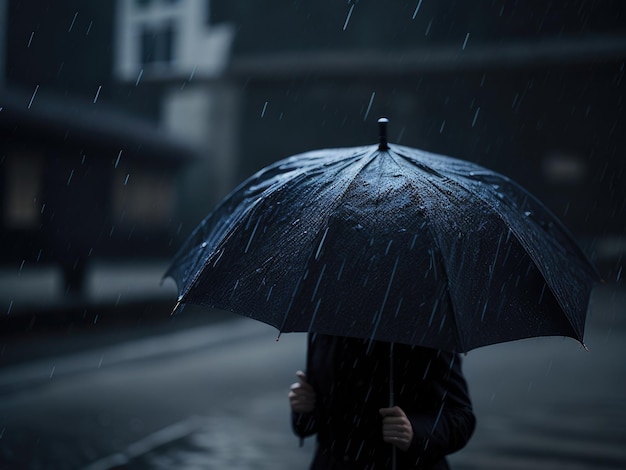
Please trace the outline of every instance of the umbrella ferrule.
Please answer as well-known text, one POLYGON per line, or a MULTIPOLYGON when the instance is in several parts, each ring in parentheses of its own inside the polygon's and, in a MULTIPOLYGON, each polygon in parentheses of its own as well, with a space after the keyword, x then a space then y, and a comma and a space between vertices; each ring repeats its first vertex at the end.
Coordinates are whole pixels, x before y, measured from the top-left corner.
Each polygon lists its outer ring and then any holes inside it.
POLYGON ((385 117, 378 118, 379 128, 379 150, 383 151, 389 149, 387 138, 387 124, 389 123, 389 119, 385 117))

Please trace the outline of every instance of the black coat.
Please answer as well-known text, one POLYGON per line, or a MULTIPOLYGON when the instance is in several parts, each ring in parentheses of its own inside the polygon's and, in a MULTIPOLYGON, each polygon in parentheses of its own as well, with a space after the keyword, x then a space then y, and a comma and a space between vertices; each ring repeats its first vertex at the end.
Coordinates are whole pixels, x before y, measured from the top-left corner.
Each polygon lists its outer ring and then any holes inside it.
MULTIPOLYGON (((310 414, 292 414, 295 434, 304 437, 317 433, 318 445, 311 469, 374 469, 391 468, 391 445, 382 441, 382 420, 378 409, 390 406, 389 370, 390 366, 390 344, 316 334, 311 334, 309 338, 307 364, 307 379, 316 390, 316 410, 310 414)), ((475 422, 465 380, 461 371, 461 361, 459 355, 425 348, 394 344, 393 352, 394 403, 406 413, 413 427, 414 439, 407 453, 397 450, 397 468, 448 469, 445 456, 463 447, 473 433, 475 422)))

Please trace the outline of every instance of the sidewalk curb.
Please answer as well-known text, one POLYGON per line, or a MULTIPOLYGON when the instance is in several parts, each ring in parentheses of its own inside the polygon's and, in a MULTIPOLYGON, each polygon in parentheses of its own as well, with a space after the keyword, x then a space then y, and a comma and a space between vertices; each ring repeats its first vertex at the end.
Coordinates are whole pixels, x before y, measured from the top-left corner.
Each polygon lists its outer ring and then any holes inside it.
POLYGON ((37 360, 0 369, 0 395, 11 393, 37 386, 44 386, 51 383, 55 378, 98 371, 103 368, 122 365, 126 363, 168 357, 175 355, 184 354, 246 339, 265 334, 270 327, 256 321, 234 315, 232 320, 182 330, 144 338, 131 340, 112 345, 90 349, 71 354, 37 360))

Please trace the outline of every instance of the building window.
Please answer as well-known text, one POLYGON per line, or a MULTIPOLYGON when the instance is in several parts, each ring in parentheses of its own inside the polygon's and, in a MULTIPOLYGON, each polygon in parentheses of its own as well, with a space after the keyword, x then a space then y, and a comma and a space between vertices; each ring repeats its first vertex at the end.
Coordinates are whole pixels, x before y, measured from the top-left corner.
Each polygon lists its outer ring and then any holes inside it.
POLYGON ((129 172, 121 171, 116 174, 115 183, 113 187, 113 211, 114 219, 121 225, 149 228, 163 228, 168 225, 173 214, 175 201, 175 193, 173 181, 169 175, 152 172, 134 170, 129 172))
POLYGON ((36 228, 40 225, 42 209, 40 198, 42 190, 43 176, 43 156, 33 152, 17 152, 7 156, 5 163, 5 194, 4 221, 6 227, 14 229, 29 229, 36 228))
POLYGON ((144 26, 141 33, 141 60, 142 64, 155 64, 159 63, 166 64, 172 63, 173 59, 173 55, 174 29, 172 24, 169 23, 163 26, 144 26))
POLYGON ((573 184, 571 185, 583 184, 587 176, 587 166, 584 160, 581 156, 575 154, 563 152, 553 152, 546 155, 542 162, 542 168, 544 176, 552 183, 563 184, 573 184))

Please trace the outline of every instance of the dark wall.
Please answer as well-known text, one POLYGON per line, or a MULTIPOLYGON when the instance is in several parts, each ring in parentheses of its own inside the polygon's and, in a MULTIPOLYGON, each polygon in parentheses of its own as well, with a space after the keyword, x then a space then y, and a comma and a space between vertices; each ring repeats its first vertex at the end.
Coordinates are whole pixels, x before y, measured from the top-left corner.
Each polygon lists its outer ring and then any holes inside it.
POLYGON ((58 92, 95 98, 98 87, 102 87, 99 98, 105 99, 110 90, 113 54, 113 9, 110 2, 91 2, 85 7, 85 2, 78 0, 22 0, 9 2, 7 21, 7 44, 8 49, 6 71, 8 84, 34 88, 37 84, 44 89, 53 89, 58 92))
POLYGON ((523 1, 511 0, 479 0, 470 2, 465 0, 418 0, 395 2, 376 0, 354 0, 339 2, 335 0, 276 0, 271 2, 212 0, 213 21, 234 20, 238 27, 235 51, 239 54, 311 49, 408 48, 418 45, 462 44, 469 32, 471 43, 477 43, 528 38, 541 38, 573 34, 615 33, 626 29, 626 3, 619 0, 592 1, 586 0, 523 1))
MULTIPOLYGON (((515 65, 490 64, 454 70, 414 72, 405 75, 389 73, 387 77, 358 75, 330 78, 324 73, 285 79, 266 73, 263 78, 248 77, 243 84, 246 93, 242 113, 240 180, 270 162, 291 154, 315 148, 369 144, 377 140, 376 119, 383 114, 391 118, 390 141, 475 161, 508 175, 530 189, 550 206, 574 232, 583 237, 608 234, 626 234, 626 139, 621 129, 625 128, 626 53, 608 58, 581 54, 579 61, 554 55, 549 61, 529 61, 515 65), (552 154, 565 154, 582 162, 583 174, 574 182, 551 180, 545 172, 546 160, 552 154)), ((344 2, 287 0, 267 3, 213 1, 215 19, 237 17, 236 57, 319 51, 367 51, 397 54, 404 50, 444 46, 461 49, 466 39, 468 50, 516 42, 534 44, 575 41, 590 38, 623 38, 626 31, 626 1, 573 1, 529 2, 488 0, 483 2, 445 1, 385 2, 370 0, 344 2)))
POLYGON ((32 91, 37 87, 38 93, 49 93, 81 99, 89 103, 107 103, 132 114, 158 122, 160 107, 158 98, 162 88, 149 83, 138 86, 128 86, 115 81, 113 75, 116 1, 88 2, 79 0, 10 0, 7 18, 7 44, 6 85, 32 91))
MULTIPOLYGON (((242 92, 238 147, 239 181, 268 163, 292 154, 314 148, 370 144, 376 140, 376 118, 384 113, 391 118, 390 141, 477 161, 517 180, 539 196, 582 238, 609 234, 626 235, 626 154, 624 105, 626 57, 617 55, 610 59, 587 56, 579 61, 560 61, 511 67, 491 66, 373 77, 365 74, 339 78, 311 74, 295 78, 242 76, 234 86, 242 92), (546 157, 554 152, 572 155, 583 162, 584 174, 575 182, 554 182, 544 172, 546 157)), ((626 2, 620 0, 586 1, 451 0, 445 1, 425 0, 390 2, 371 0, 275 0, 271 2, 211 0, 211 23, 232 22, 236 28, 233 60, 257 54, 376 51, 383 54, 440 46, 474 49, 517 41, 528 43, 591 38, 623 38, 626 33, 626 2)), ((138 87, 117 85, 112 78, 114 21, 114 3, 73 0, 13 0, 9 2, 7 84, 77 95, 90 102, 101 87, 98 100, 157 119, 159 85, 143 83, 138 87)))
POLYGON ((513 177, 540 195, 546 197, 555 212, 563 213, 573 228, 580 232, 594 232, 601 226, 608 230, 622 230, 625 212, 611 215, 609 208, 626 199, 626 186, 617 179, 624 171, 626 165, 624 136, 619 130, 626 125, 620 86, 624 71, 618 63, 590 69, 584 66, 574 67, 427 75, 418 78, 385 83, 363 81, 310 83, 306 81, 258 83, 251 85, 244 113, 245 137, 241 141, 248 164, 242 168, 241 178, 265 165, 290 154, 323 147, 362 145, 375 142, 377 137, 376 120, 381 114, 391 117, 390 141, 472 160, 513 177), (583 159, 588 169, 584 179, 576 186, 565 185, 555 186, 545 179, 541 165, 550 151, 572 154, 583 159), (602 207, 594 208, 594 201, 603 201, 602 207), (372 103, 369 114, 365 116, 370 99, 372 103), (568 204, 571 208, 568 214, 564 213, 568 204))

